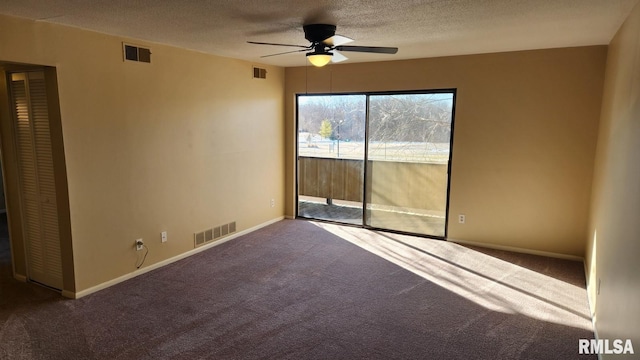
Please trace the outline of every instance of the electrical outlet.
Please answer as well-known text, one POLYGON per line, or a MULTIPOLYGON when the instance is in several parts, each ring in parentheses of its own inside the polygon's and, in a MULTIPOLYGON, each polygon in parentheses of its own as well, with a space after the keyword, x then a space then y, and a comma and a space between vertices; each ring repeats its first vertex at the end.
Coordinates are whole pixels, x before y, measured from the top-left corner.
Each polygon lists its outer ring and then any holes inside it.
POLYGON ((463 214, 459 214, 458 222, 461 224, 464 224, 466 220, 466 216, 463 214))
POLYGON ((161 241, 162 243, 167 242, 167 233, 168 232, 164 231, 162 232, 161 233, 161 241))
POLYGON ((143 239, 137 239, 135 242, 136 250, 139 251, 143 249, 143 245, 144 245, 143 239))
POLYGON ((271 199, 270 201, 270 205, 272 208, 275 207, 275 199, 271 199))

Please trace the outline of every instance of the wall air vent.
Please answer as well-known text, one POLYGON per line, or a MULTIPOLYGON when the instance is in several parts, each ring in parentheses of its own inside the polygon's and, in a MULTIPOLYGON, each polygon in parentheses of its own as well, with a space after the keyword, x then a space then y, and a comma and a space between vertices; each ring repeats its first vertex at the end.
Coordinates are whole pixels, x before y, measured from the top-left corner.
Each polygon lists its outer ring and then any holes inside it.
POLYGON ((253 78, 262 79, 266 79, 266 73, 267 73, 266 69, 255 67, 253 67, 253 78))
POLYGON ((150 57, 151 53, 150 49, 128 44, 123 43, 123 52, 125 61, 132 61, 150 63, 151 61, 150 57))
POLYGON ((195 244, 196 247, 201 245, 204 244, 205 240, 205 236, 204 232, 202 232, 194 234, 194 238, 195 244))
POLYGON ((194 247, 198 247, 222 238, 236 232, 236 223, 234 220, 233 222, 217 226, 210 229, 207 229, 197 233, 194 233, 194 247))

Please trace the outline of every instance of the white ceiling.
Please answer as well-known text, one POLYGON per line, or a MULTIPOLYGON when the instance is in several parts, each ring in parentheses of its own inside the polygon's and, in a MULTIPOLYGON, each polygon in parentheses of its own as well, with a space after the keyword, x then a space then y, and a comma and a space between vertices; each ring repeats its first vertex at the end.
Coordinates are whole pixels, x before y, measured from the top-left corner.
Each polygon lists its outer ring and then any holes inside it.
POLYGON ((304 52, 265 58, 259 56, 286 51, 293 48, 246 44, 247 40, 307 45, 301 25, 308 23, 326 23, 338 25, 337 33, 355 39, 350 45, 379 46, 396 46, 400 51, 395 55, 344 53, 352 62, 376 61, 548 48, 608 44, 633 7, 639 0, 362 0, 337 1, 333 0, 40 0, 2 0, 0 4, 0 13, 42 21, 73 26, 110 34, 170 45, 228 57, 281 66, 305 66, 304 52))

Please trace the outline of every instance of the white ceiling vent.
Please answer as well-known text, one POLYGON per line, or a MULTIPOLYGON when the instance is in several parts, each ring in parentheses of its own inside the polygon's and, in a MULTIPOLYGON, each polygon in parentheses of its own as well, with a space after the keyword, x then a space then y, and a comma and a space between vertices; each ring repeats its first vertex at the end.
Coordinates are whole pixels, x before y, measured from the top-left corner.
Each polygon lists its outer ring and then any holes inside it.
POLYGON ((150 49, 128 44, 123 43, 123 57, 124 61, 132 61, 139 62, 150 63, 151 61, 150 57, 151 53, 150 49))
POLYGON ((262 79, 266 79, 266 73, 267 73, 266 69, 255 67, 253 67, 253 78, 262 79))

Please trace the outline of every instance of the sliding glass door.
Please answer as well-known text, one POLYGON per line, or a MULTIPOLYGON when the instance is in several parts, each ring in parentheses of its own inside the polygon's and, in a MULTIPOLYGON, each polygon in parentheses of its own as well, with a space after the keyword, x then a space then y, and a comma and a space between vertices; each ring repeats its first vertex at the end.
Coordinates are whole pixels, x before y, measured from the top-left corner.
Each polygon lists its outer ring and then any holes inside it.
POLYGON ((355 224, 362 224, 363 214, 363 197, 366 100, 366 95, 331 95, 321 96, 313 95, 311 96, 298 96, 298 216, 355 224))
POLYGON ((366 225, 377 228, 381 228, 441 237, 445 237, 448 179, 448 167, 450 151, 452 109, 453 105, 453 93, 370 95, 369 100, 369 127, 367 149, 367 164, 366 225))
POLYGON ((352 95, 298 95, 298 216, 360 225, 445 238, 448 194, 450 150, 455 92, 451 91, 413 93, 376 93, 352 95))

